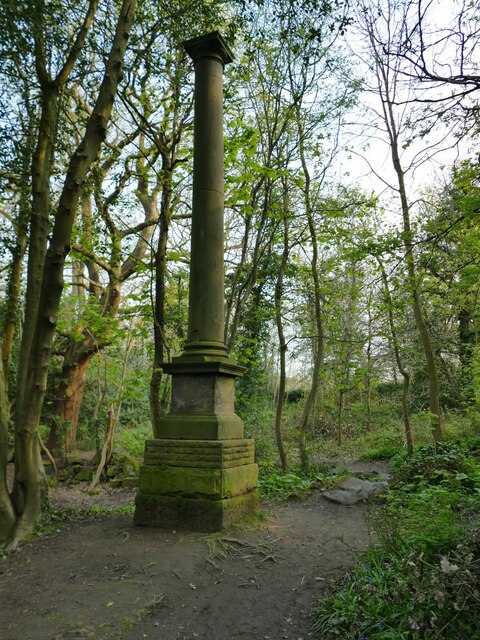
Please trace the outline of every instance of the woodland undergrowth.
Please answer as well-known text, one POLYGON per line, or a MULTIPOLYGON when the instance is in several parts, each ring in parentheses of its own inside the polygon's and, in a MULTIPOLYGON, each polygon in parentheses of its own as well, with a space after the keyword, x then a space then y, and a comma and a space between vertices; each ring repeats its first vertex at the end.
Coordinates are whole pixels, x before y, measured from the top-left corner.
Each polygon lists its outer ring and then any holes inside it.
POLYGON ((340 582, 332 586, 329 594, 318 603, 315 612, 316 637, 328 640, 336 638, 362 640, 408 640, 412 639, 472 640, 479 637, 480 621, 480 533, 480 438, 457 442, 448 442, 420 446, 410 458, 398 454, 393 460, 391 486, 382 503, 372 512, 371 521, 378 543, 371 547, 340 582))

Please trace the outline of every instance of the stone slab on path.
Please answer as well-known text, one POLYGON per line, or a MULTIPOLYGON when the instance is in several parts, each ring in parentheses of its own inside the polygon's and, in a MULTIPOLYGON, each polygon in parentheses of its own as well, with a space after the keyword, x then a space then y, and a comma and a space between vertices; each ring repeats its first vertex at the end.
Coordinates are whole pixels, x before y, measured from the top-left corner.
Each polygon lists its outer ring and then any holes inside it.
POLYGON ((368 500, 374 496, 384 492, 388 489, 386 481, 380 481, 374 482, 355 477, 345 476, 336 481, 334 488, 327 490, 323 493, 323 497, 332 502, 348 506, 354 505, 362 501, 368 500))

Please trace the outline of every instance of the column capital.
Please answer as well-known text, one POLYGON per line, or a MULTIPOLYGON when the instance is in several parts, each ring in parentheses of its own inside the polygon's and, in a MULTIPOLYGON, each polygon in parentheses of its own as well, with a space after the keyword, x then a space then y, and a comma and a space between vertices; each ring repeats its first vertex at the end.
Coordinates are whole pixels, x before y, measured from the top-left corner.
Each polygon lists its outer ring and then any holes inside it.
POLYGON ((202 58, 209 57, 213 57, 217 58, 225 65, 232 62, 235 59, 233 53, 223 37, 217 30, 208 34, 187 40, 183 44, 185 50, 194 62, 202 58))

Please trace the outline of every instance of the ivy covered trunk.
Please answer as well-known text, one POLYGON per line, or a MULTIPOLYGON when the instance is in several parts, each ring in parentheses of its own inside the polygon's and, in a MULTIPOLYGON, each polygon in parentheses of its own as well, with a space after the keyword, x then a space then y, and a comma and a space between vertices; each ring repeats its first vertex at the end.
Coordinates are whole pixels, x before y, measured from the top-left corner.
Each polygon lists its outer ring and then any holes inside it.
POLYGON ((154 313, 154 355, 150 387, 150 405, 152 420, 152 429, 155 438, 159 436, 159 422, 166 409, 160 399, 160 390, 162 385, 163 373, 162 367, 165 361, 166 344, 165 337, 165 295, 167 268, 167 246, 171 214, 171 173, 170 171, 168 183, 163 190, 160 223, 160 231, 158 244, 155 257, 155 290, 154 313))
POLYGON ((275 314, 279 346, 280 366, 275 417, 275 432, 278 451, 283 472, 288 470, 288 462, 287 455, 284 443, 282 427, 282 416, 285 397, 286 381, 286 357, 287 345, 284 332, 282 316, 282 299, 284 288, 284 278, 289 255, 289 251, 288 220, 287 221, 288 210, 287 205, 285 205, 283 222, 284 244, 279 266, 275 288, 275 314))

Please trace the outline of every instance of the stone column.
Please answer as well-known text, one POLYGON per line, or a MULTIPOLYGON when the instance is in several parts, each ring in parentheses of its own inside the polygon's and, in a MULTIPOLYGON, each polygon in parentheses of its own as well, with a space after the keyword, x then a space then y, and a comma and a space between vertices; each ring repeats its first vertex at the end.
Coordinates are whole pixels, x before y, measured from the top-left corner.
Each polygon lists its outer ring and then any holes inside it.
POLYGON ((224 342, 224 192, 223 101, 223 68, 234 59, 229 47, 218 32, 187 41, 184 46, 195 67, 194 162, 188 339, 182 354, 164 367, 164 371, 172 374, 172 399, 170 412, 159 424, 160 439, 146 442, 144 463, 141 469, 139 493, 136 500, 135 524, 204 531, 216 531, 253 512, 257 504, 258 467, 254 462, 254 442, 243 438, 244 424, 234 412, 234 380, 245 370, 229 357, 224 342))
POLYGON ((191 253, 190 275, 188 341, 183 354, 228 357, 223 339, 224 333, 224 152, 223 129, 223 66, 233 61, 233 55, 222 37, 217 32, 185 42, 184 47, 194 62, 195 74, 194 152, 191 253))

